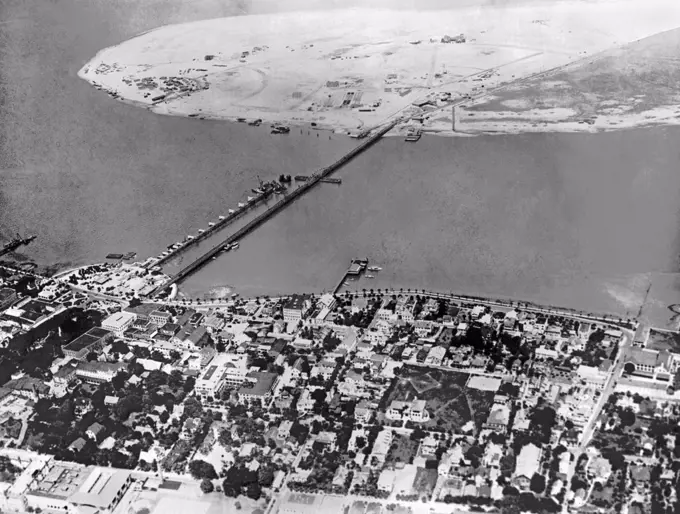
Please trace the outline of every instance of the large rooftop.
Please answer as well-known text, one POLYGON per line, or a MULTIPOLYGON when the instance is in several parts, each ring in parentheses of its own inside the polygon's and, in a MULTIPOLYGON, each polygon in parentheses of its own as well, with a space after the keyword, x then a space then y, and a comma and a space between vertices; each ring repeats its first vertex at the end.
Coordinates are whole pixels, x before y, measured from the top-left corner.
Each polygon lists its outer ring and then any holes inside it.
POLYGON ((110 331, 97 327, 96 327, 89 330, 66 345, 63 349, 67 350, 77 352, 94 344, 110 334, 110 331))
POLYGON ((276 373, 264 372, 251 372, 246 376, 252 380, 256 380, 256 382, 250 386, 245 385, 239 389, 239 394, 246 394, 260 396, 264 396, 271 390, 278 376, 276 373))
POLYGON ((79 491, 72 495, 69 500, 73 503, 101 508, 107 508, 112 502, 121 489, 123 489, 130 476, 130 471, 114 470, 96 468, 87 479, 79 491))
POLYGON ((90 474, 91 470, 80 465, 63 462, 57 462, 49 471, 45 477, 34 485, 30 493, 34 495, 62 499, 68 498, 80 488, 90 474))

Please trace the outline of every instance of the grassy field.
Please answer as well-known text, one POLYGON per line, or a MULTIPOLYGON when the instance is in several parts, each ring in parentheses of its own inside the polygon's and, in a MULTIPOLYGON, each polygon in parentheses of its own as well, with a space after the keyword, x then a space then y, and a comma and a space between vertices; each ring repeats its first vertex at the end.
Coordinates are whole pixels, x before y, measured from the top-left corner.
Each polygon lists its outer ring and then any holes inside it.
POLYGON ((417 441, 413 441, 404 435, 396 434, 393 441, 392 446, 396 446, 395 450, 390 450, 386 458, 386 465, 395 465, 399 463, 407 464, 410 463, 412 458, 414 458, 417 452, 419 444, 417 441))
POLYGON ((493 401, 494 392, 488 391, 465 388, 469 374, 430 368, 405 366, 396 384, 389 394, 387 405, 393 400, 410 401, 416 399, 422 399, 427 401, 427 408, 432 420, 422 425, 426 428, 431 427, 440 427, 457 432, 469 421, 473 420, 477 429, 481 428, 487 417, 493 401))
POLYGON ((647 343, 647 348, 658 351, 667 350, 674 353, 680 353, 680 333, 676 332, 659 331, 652 328, 649 333, 649 337, 647 343))
POLYGON ((675 85, 680 77, 680 62, 677 57, 680 46, 680 29, 663 32, 603 53, 592 58, 574 63, 552 74, 523 82, 519 87, 509 88, 496 94, 485 103, 481 103, 468 110, 475 111, 510 111, 520 113, 531 109, 572 108, 579 117, 588 117, 626 112, 637 113, 661 106, 673 106, 677 103, 679 91, 675 85))

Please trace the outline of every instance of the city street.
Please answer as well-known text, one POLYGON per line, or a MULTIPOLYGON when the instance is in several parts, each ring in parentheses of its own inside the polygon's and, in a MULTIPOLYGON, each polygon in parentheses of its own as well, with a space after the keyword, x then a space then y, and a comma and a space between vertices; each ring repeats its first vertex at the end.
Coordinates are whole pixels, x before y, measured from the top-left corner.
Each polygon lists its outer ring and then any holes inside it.
MULTIPOLYGON (((631 346, 634 339, 635 331, 623 330, 624 336, 615 360, 607 382, 588 422, 584 427, 581 434, 580 443, 578 447, 572 450, 574 458, 570 465, 565 482, 565 486, 568 490, 574 475, 577 461, 580 455, 584 453, 594 433, 597 421, 608 399, 615 389, 616 383, 622 372, 627 351, 631 346)), ((564 514, 568 513, 568 505, 566 499, 561 509, 564 514)))

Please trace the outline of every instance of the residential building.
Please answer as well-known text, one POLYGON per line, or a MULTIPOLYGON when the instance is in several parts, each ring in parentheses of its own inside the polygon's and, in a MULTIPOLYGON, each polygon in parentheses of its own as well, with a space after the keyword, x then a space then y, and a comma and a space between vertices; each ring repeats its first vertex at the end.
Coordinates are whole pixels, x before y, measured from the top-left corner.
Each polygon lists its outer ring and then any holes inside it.
POLYGON ((323 360, 316 365, 311 369, 310 376, 320 376, 326 381, 330 379, 334 372, 337 367, 337 363, 333 361, 323 360))
POLYGON ((287 439, 290 435, 290 430, 293 425, 293 421, 287 420, 282 421, 277 430, 277 438, 282 439, 287 439))
POLYGON ((543 345, 535 349, 535 358, 538 360, 556 359, 560 355, 556 350, 549 348, 543 345))
POLYGON ((588 461, 587 473, 589 478, 604 485, 609 479, 612 473, 612 466, 608 459, 601 457, 597 457, 588 461))
POLYGON ((53 374, 51 384, 51 392, 54 396, 61 397, 67 394, 68 390, 76 383, 77 378, 76 373, 77 365, 74 363, 69 363, 60 368, 57 372, 53 374))
POLYGON ((309 388, 305 388, 302 392, 298 400, 296 407, 298 413, 303 414, 307 414, 313 411, 316 402, 311 396, 311 392, 309 388))
POLYGON ((36 401, 39 398, 48 396, 50 394, 51 388, 41 380, 26 375, 12 380, 4 384, 4 388, 12 390, 15 394, 24 398, 36 401))
POLYGON ((505 432, 508 428, 510 417, 510 409, 506 404, 500 403, 495 403, 490 411, 484 426, 487 428, 500 432, 505 432))
POLYGON ((392 493, 396 479, 397 472, 394 470, 386 469, 381 472, 379 477, 377 487, 381 491, 392 493))
POLYGON ((14 303, 18 300, 18 294, 14 289, 10 288, 2 287, 4 288, 0 288, 0 311, 4 310, 10 307, 14 303))
POLYGON ((114 333, 119 337, 122 337, 125 331, 132 326, 137 317, 137 315, 133 313, 125 311, 121 311, 111 315, 102 322, 102 328, 110 331, 114 333))
POLYGON ((355 407, 354 415, 356 422, 364 424, 370 422, 374 414, 374 410, 370 406, 368 402, 362 399, 355 407))
POLYGON ((187 350, 198 350, 207 344, 210 338, 209 334, 206 327, 202 326, 194 328, 190 324, 188 327, 182 330, 175 336, 175 340, 179 340, 178 345, 187 350))
POLYGON ((105 430, 104 426, 100 424, 95 422, 88 427, 86 434, 91 440, 97 441, 103 434, 105 430))
POLYGON ((532 476, 540 471, 540 465, 541 449, 532 443, 529 443, 522 448, 517 457, 516 462, 515 473, 512 482, 514 485, 524 490, 528 490, 532 476))
POLYGON ((441 365, 443 360, 446 355, 447 349, 441 346, 435 346, 429 351, 425 360, 425 364, 432 365, 437 365, 437 366, 441 365))

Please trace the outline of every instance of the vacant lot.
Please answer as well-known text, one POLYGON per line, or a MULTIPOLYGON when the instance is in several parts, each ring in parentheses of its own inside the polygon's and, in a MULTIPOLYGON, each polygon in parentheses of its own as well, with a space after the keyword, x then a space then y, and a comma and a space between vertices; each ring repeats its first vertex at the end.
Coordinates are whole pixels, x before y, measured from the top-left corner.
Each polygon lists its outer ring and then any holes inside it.
POLYGON ((676 332, 661 331, 654 329, 650 329, 649 336, 647 343, 647 348, 658 351, 667 350, 674 353, 680 353, 680 333, 676 332))
POLYGON ((430 368, 405 366, 396 384, 389 394, 387 406, 394 400, 408 401, 416 399, 422 399, 427 401, 427 409, 432 419, 422 426, 426 428, 438 427, 457 432, 469 421, 473 420, 478 430, 482 426, 487 417, 493 401, 494 392, 468 388, 466 384, 468 380, 469 374, 430 368))
POLYGON ((386 459, 386 465, 409 464, 416 454, 419 444, 417 441, 413 441, 403 435, 397 434, 394 438, 389 452, 388 453, 386 459))
POLYGON ((418 468, 416 477, 413 483, 413 493, 418 494, 421 498, 425 496, 429 499, 433 493, 437 480, 437 470, 435 469, 418 468))

